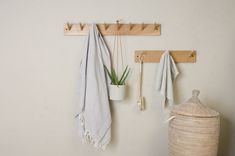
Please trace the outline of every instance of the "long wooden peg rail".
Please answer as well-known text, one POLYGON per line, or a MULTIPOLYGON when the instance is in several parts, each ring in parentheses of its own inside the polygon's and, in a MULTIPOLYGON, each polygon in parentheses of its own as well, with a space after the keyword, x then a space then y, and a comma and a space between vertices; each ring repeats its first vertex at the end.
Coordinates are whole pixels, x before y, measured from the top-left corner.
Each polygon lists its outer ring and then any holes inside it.
MULTIPOLYGON (((138 50, 136 51, 135 52, 135 62, 138 63, 141 59, 144 62, 160 62, 161 55, 162 55, 164 51, 162 50, 138 50)), ((196 51, 194 50, 169 50, 169 51, 175 62, 180 63, 184 62, 185 63, 192 63, 196 62, 196 51)))
MULTIPOLYGON (((152 23, 154 24, 145 23, 139 24, 133 23, 128 24, 120 23, 106 23, 108 24, 102 23, 104 24, 98 23, 97 26, 102 35, 132 35, 155 36, 159 36, 161 31, 161 26, 160 24, 152 23)), ((76 36, 87 35, 87 34, 90 24, 72 23, 66 23, 64 26, 64 35, 72 36, 76 36)))

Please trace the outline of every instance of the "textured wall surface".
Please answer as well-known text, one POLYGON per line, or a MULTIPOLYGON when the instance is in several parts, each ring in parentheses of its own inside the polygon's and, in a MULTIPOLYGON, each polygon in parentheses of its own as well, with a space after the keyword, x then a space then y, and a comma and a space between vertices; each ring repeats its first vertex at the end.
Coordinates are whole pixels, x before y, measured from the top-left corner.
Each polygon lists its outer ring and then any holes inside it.
MULTIPOLYGON (((143 112, 139 112, 136 105, 137 95, 137 85, 138 65, 133 62, 134 49, 196 49, 198 57, 196 64, 177 64, 181 73, 177 79, 175 87, 175 97, 178 104, 191 97, 191 90, 197 87, 201 92, 200 98, 202 102, 221 113, 221 132, 219 156, 235 156, 235 98, 234 94, 235 64, 235 1, 231 0, 180 0, 176 1, 164 0, 95 0, 25 0, 21 1, 1 0, 0 5, 0 116, 0 155, 5 156, 122 156, 134 155, 139 156, 168 156, 167 135, 167 126, 164 122, 164 112, 160 100, 160 95, 154 90, 154 85, 158 64, 144 64, 144 78, 143 94, 146 98, 147 110, 143 112), (162 36, 148 37, 140 36, 123 38, 123 45, 125 52, 125 62, 131 66, 132 70, 129 80, 129 95, 125 101, 111 104, 113 121, 112 126, 112 141, 105 151, 100 151, 88 145, 83 145, 77 135, 77 123, 74 118, 77 108, 77 98, 78 70, 85 37, 63 36, 63 23, 68 22, 114 22, 118 19, 122 19, 126 22, 158 22, 162 24, 162 36)), ((106 37, 108 44, 112 47, 113 37, 106 37)))

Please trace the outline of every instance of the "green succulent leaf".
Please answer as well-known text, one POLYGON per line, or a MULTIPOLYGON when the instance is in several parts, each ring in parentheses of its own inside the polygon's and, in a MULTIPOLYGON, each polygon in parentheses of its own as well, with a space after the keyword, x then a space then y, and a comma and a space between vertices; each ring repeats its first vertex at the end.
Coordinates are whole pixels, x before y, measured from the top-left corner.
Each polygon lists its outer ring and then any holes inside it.
POLYGON ((126 80, 128 73, 129 75, 129 69, 127 65, 119 81, 118 82, 119 85, 123 85, 123 83, 125 82, 125 78, 126 80))
POLYGON ((130 69, 127 65, 123 72, 120 79, 119 79, 117 74, 115 70, 114 70, 112 67, 110 72, 107 67, 104 65, 104 68, 107 73, 109 78, 110 78, 112 86, 113 85, 124 85, 127 78, 129 74, 130 70, 130 69))
POLYGON ((126 80, 129 74, 130 70, 129 68, 128 70, 124 77, 120 82, 120 84, 124 85, 126 80))
POLYGON ((116 73, 114 69, 112 67, 111 72, 111 74, 113 79, 113 83, 116 85, 118 85, 118 78, 116 73))
POLYGON ((113 77, 106 66, 104 64, 104 68, 108 75, 110 79, 112 84, 114 83, 114 81, 113 77))

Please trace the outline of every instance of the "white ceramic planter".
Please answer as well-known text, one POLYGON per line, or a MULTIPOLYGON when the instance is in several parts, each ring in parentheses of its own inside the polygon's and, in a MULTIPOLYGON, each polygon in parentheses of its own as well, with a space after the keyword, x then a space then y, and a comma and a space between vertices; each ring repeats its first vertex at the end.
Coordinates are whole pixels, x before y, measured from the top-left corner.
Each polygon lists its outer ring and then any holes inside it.
POLYGON ((119 86, 115 85, 109 85, 109 96, 110 100, 123 100, 125 98, 126 92, 126 85, 117 85, 119 86))

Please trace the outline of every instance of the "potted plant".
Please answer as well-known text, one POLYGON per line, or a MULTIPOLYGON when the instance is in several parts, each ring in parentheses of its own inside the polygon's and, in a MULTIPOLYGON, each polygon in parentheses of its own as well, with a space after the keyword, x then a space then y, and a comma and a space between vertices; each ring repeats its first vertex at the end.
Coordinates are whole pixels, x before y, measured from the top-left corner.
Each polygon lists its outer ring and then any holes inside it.
POLYGON ((111 84, 109 86, 109 98, 112 100, 123 100, 125 98, 126 92, 126 80, 129 74, 130 70, 130 69, 127 65, 126 67, 122 73, 120 78, 119 78, 117 73, 112 67, 110 71, 108 69, 105 65, 104 68, 105 66, 105 71, 106 71, 111 81, 111 84))

